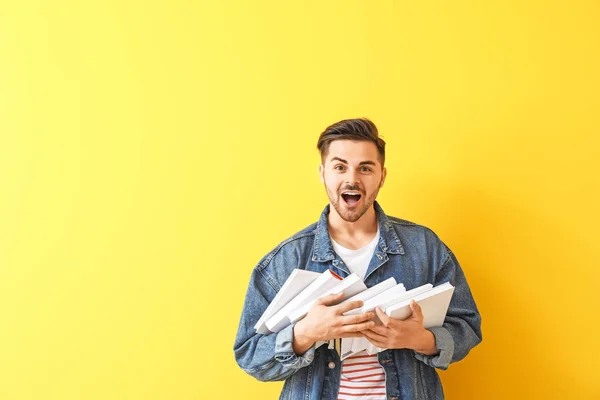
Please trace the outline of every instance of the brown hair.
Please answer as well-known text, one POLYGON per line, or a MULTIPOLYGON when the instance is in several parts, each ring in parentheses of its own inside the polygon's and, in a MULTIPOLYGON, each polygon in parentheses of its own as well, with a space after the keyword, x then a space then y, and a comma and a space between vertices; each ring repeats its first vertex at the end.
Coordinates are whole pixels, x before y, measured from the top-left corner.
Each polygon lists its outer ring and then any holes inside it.
POLYGON ((328 153, 330 144, 334 141, 339 140, 368 141, 376 145, 379 155, 380 161, 383 167, 385 160, 385 141, 379 137, 377 128, 373 122, 366 118, 361 118, 357 119, 349 119, 340 121, 333 124, 326 128, 320 135, 318 140, 317 147, 321 155, 323 161, 328 153))

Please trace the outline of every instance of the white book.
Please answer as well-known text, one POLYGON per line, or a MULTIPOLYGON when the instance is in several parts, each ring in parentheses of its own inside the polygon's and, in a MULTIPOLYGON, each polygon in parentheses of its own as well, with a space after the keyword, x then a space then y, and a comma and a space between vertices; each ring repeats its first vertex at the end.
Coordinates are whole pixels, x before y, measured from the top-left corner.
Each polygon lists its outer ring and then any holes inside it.
MULTIPOLYGON (((454 291, 454 287, 448 282, 437 286, 429 290, 401 301, 386 308, 385 312, 392 318, 403 320, 409 317, 413 313, 409 306, 412 299, 420 305, 424 319, 423 324, 425 328, 429 328, 443 325, 446 315, 454 291)), ((380 352, 386 349, 375 348, 380 352)))
MULTIPOLYGON (((363 303, 372 298, 395 286, 404 286, 401 284, 397 285, 395 278, 391 277, 351 297, 347 300, 348 302, 355 301, 363 301, 363 303)), ((343 315, 353 315, 348 312, 343 315)))
POLYGON ((371 343, 369 342, 367 347, 365 350, 367 354, 372 355, 376 354, 382 349, 380 349, 371 343))
POLYGON ((352 350, 353 343, 355 338, 343 338, 342 341, 341 345, 341 349, 340 360, 342 361, 347 358, 355 354, 352 350))
POLYGON ((319 277, 322 273, 298 269, 294 269, 275 296, 254 327, 257 333, 262 334, 266 334, 270 333, 266 326, 266 321, 283 307, 311 283, 319 277))
MULTIPOLYGON (((374 311, 377 306, 384 309, 388 306, 395 303, 406 291, 404 285, 400 283, 371 298, 364 302, 363 307, 357 310, 352 310, 349 314, 359 314, 374 311)), ((352 352, 357 353, 368 348, 370 343, 366 338, 362 337, 358 338, 354 338, 352 345, 352 352)), ((377 322, 377 317, 375 316, 375 321, 377 322)))
POLYGON ((278 332, 290 324, 289 314, 291 311, 307 302, 311 301, 317 298, 322 294, 333 288, 342 278, 330 270, 323 272, 323 273, 276 313, 267 320, 266 325, 267 329, 271 332, 278 332))
POLYGON ((288 316, 292 323, 304 318, 310 309, 315 303, 317 299, 333 294, 344 292, 344 296, 338 303, 343 301, 366 290, 367 288, 363 281, 354 272, 348 276, 331 289, 318 297, 318 298, 304 303, 290 312, 288 316))
POLYGON ((372 311, 377 307, 384 309, 389 305, 393 304, 407 291, 402 283, 400 283, 392 287, 365 301, 364 302, 363 306, 358 313, 364 313, 372 311))
POLYGON ((432 289, 390 306, 386 308, 385 312, 392 318, 403 320, 409 317, 412 313, 410 306, 410 300, 413 300, 419 304, 423 313, 424 321, 424 327, 428 328, 442 325, 444 321, 454 290, 454 286, 447 282, 432 289))
MULTIPOLYGON (((392 277, 380 283, 369 288, 346 300, 347 302, 355 301, 359 300, 363 302, 379 294, 392 287, 396 286, 396 280, 392 277)), ((343 338, 341 346, 341 353, 340 357, 342 361, 347 358, 355 354, 352 350, 353 342, 356 338, 343 338)), ((344 315, 348 315, 357 314, 356 310, 360 310, 360 308, 345 313, 344 315)))

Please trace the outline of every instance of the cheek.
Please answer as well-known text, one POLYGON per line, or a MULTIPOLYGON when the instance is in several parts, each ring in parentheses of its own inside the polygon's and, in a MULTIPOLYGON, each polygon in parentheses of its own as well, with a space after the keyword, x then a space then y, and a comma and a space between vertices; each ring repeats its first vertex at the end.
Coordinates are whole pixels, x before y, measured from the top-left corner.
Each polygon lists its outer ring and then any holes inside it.
POLYGON ((378 190, 380 186, 380 180, 376 179, 372 179, 367 182, 365 182, 366 184, 365 186, 369 192, 373 192, 378 190))
POLYGON ((328 190, 333 193, 337 193, 339 189, 339 186, 338 182, 330 182, 328 186, 328 190))
POLYGON ((324 182, 326 186, 329 190, 337 191, 337 190, 340 186, 342 182, 334 177, 329 177, 325 176, 324 182))

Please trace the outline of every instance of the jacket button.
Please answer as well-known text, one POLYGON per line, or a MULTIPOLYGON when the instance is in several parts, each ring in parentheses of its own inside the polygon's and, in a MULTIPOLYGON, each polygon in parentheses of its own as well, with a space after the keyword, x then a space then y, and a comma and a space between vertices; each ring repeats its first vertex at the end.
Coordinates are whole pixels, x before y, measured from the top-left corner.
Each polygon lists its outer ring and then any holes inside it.
POLYGON ((334 369, 335 367, 335 363, 333 362, 329 362, 328 364, 328 368, 330 369, 334 369))

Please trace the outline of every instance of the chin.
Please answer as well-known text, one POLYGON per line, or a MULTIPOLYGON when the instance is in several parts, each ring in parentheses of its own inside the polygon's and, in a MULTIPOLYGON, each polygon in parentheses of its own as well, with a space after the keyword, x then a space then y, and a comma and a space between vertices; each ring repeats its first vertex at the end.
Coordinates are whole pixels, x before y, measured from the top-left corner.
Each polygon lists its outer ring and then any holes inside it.
POLYGON ((348 222, 356 222, 366 213, 362 211, 364 210, 357 210, 353 212, 345 212, 340 214, 343 220, 347 221, 348 222))

